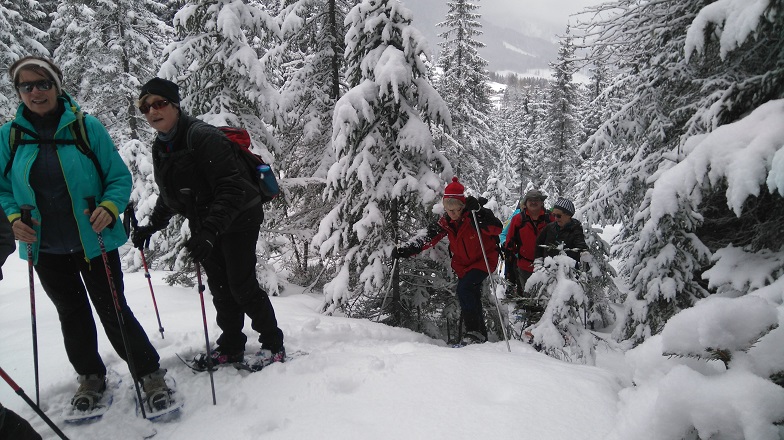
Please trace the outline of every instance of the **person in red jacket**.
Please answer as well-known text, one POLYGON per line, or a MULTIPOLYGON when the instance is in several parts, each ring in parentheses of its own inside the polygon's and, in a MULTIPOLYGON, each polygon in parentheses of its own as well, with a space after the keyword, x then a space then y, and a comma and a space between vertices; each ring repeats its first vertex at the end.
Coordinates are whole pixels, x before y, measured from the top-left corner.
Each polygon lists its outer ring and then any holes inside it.
POLYGON ((394 250, 392 258, 408 258, 434 246, 444 237, 448 237, 450 253, 452 254, 451 266, 458 278, 457 293, 465 325, 466 333, 461 344, 481 343, 487 341, 487 332, 484 321, 481 298, 481 284, 488 276, 488 266, 492 271, 497 266, 499 256, 498 247, 498 236, 502 229, 502 224, 489 209, 482 207, 480 201, 473 197, 464 195, 464 186, 458 182, 457 177, 453 177, 452 182, 446 186, 442 202, 446 213, 429 225, 427 235, 419 240, 394 250), (481 243, 484 248, 484 254, 480 242, 479 231, 481 231, 481 243), (474 213, 478 224, 474 224, 474 213))
POLYGON ((536 255, 536 242, 537 238, 546 225, 554 220, 552 214, 545 209, 543 202, 548 197, 538 190, 534 189, 527 191, 520 203, 521 212, 513 217, 509 226, 504 247, 506 253, 514 255, 517 259, 516 276, 516 290, 517 296, 524 298, 531 296, 525 292, 525 284, 534 271, 533 263, 536 255))

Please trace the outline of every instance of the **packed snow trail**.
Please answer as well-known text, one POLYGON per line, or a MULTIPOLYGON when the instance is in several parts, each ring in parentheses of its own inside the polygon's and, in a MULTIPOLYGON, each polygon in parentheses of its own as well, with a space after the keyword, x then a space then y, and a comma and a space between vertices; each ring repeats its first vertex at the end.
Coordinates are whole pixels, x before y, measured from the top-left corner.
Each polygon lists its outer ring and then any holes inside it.
MULTIPOLYGON (((162 280, 165 272, 151 272, 166 337, 161 340, 146 280, 141 272, 125 274, 126 294, 130 305, 161 355, 161 364, 175 379, 186 404, 178 421, 154 424, 134 416, 132 399, 118 400, 101 420, 86 426, 65 425, 56 407, 70 398, 78 385, 64 352, 57 314, 45 294, 37 294, 42 407, 70 438, 86 440, 135 440, 156 430, 156 439, 188 440, 212 438, 249 439, 435 439, 603 439, 615 424, 621 377, 604 369, 570 364, 549 358, 518 341, 512 341, 512 354, 503 342, 474 345, 458 350, 414 332, 367 321, 318 314, 320 297, 300 294, 303 289, 292 285, 273 301, 288 351, 302 350, 310 354, 287 364, 275 364, 254 375, 228 367, 215 372, 217 406, 212 405, 208 375, 192 373, 175 355, 202 350, 204 342, 199 301, 195 289, 167 286, 162 280)), ((4 268, 5 278, 0 285, 0 364, 28 394, 34 385, 27 277, 24 262, 12 256, 4 268)), ((46 440, 57 436, 8 386, 0 386, 0 401, 26 418, 46 440)), ((99 328, 99 346, 105 362, 123 376, 123 383, 131 381, 126 364, 115 354, 99 328)), ((248 352, 258 350, 257 336, 247 324, 248 352)), ((208 302, 211 342, 219 335, 212 308, 208 302)))

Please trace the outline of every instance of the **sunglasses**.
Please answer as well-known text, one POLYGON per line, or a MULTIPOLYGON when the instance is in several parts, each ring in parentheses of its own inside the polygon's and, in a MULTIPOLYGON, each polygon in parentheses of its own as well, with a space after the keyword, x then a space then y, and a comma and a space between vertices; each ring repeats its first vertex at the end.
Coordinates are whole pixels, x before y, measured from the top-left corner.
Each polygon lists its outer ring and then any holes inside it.
POLYGON ((565 216, 567 217, 570 215, 566 214, 553 213, 553 216, 558 219, 559 219, 565 216))
POLYGON ((171 101, 165 100, 159 100, 149 104, 145 103, 139 106, 139 111, 140 110, 142 114, 147 114, 152 109, 159 110, 169 105, 171 101))
POLYGON ((20 93, 31 93, 33 90, 33 88, 37 88, 40 91, 47 91, 51 89, 54 85, 53 81, 47 80, 39 80, 39 81, 19 83, 16 87, 20 93))

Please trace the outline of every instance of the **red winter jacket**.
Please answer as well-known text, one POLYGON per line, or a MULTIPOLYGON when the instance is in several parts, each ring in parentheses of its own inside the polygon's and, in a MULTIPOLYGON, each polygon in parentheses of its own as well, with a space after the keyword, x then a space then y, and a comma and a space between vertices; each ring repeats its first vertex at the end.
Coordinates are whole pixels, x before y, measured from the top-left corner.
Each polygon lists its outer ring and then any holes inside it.
MULTIPOLYGON (((464 212, 462 218, 456 222, 445 215, 429 227, 426 241, 419 250, 425 250, 434 246, 446 235, 449 240, 449 248, 452 255, 451 266, 459 278, 463 278, 467 272, 473 269, 479 269, 487 273, 487 267, 485 263, 476 228, 473 224, 472 212, 464 212)), ((497 267, 499 255, 497 247, 498 237, 502 230, 502 223, 486 208, 481 208, 477 214, 477 218, 482 232, 482 240, 487 256, 489 266, 492 271, 497 267)))
POLYGON ((536 240, 538 236, 548 223, 553 222, 554 218, 551 213, 547 211, 543 211, 536 220, 532 219, 526 210, 514 216, 510 224, 504 248, 516 251, 517 263, 518 267, 522 270, 530 273, 534 272, 533 263, 536 253, 536 240))

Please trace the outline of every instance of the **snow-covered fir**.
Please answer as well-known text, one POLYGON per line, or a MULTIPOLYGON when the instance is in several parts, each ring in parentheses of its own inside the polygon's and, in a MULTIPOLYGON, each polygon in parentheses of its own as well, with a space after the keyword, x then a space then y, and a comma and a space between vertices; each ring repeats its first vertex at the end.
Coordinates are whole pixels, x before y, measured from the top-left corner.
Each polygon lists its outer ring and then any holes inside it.
MULTIPOLYGON (((187 402, 178 421, 154 425, 135 416, 132 401, 122 393, 101 422, 64 429, 71 438, 132 440, 157 431, 156 438, 471 438, 708 440, 784 438, 784 181, 784 41, 784 4, 779 0, 612 0, 590 7, 564 30, 551 78, 505 78, 500 98, 492 100, 487 65, 475 51, 482 43, 481 1, 448 0, 439 41, 426 41, 412 23, 412 12, 397 0, 110 1, 0 1, 0 68, 27 54, 51 55, 63 68, 65 89, 105 124, 133 175, 136 216, 143 225, 157 197, 149 150, 153 134, 133 107, 139 86, 155 74, 180 83, 184 111, 214 124, 244 126, 255 136, 256 148, 277 171, 283 195, 265 206, 266 218, 258 244, 258 278, 271 294, 289 350, 309 353, 251 376, 229 369, 217 372, 218 405, 211 405, 208 377, 191 373, 176 357, 201 351, 204 341, 190 261, 182 246, 189 225, 178 220, 155 236, 148 258, 166 337, 161 338, 137 250, 124 251, 127 296, 187 402), (582 271, 566 255, 545 259, 532 280, 546 305, 542 320, 529 327, 541 352, 514 338, 507 349, 501 329, 507 310, 503 287, 484 296, 490 342, 457 350, 446 346, 460 320, 445 243, 406 261, 389 258, 394 246, 424 233, 424 225, 443 212, 439 196, 454 174, 502 220, 508 219, 526 189, 542 188, 550 207, 558 196, 574 199, 592 256, 582 271), (573 78, 581 68, 592 76, 584 83, 573 78), (440 58, 427 58, 440 45, 440 58)), ((34 396, 27 266, 12 255, 0 284, 0 366, 34 396)), ((42 407, 56 423, 75 388, 75 375, 66 363, 56 313, 36 284, 42 407)), ((48 439, 57 438, 34 412, 7 387, 0 384, 0 402, 23 415, 48 439)), ((6 74, 0 77, 0 121, 12 120, 19 100, 6 74)), ((101 335, 101 353, 128 385, 130 374, 101 335)))

